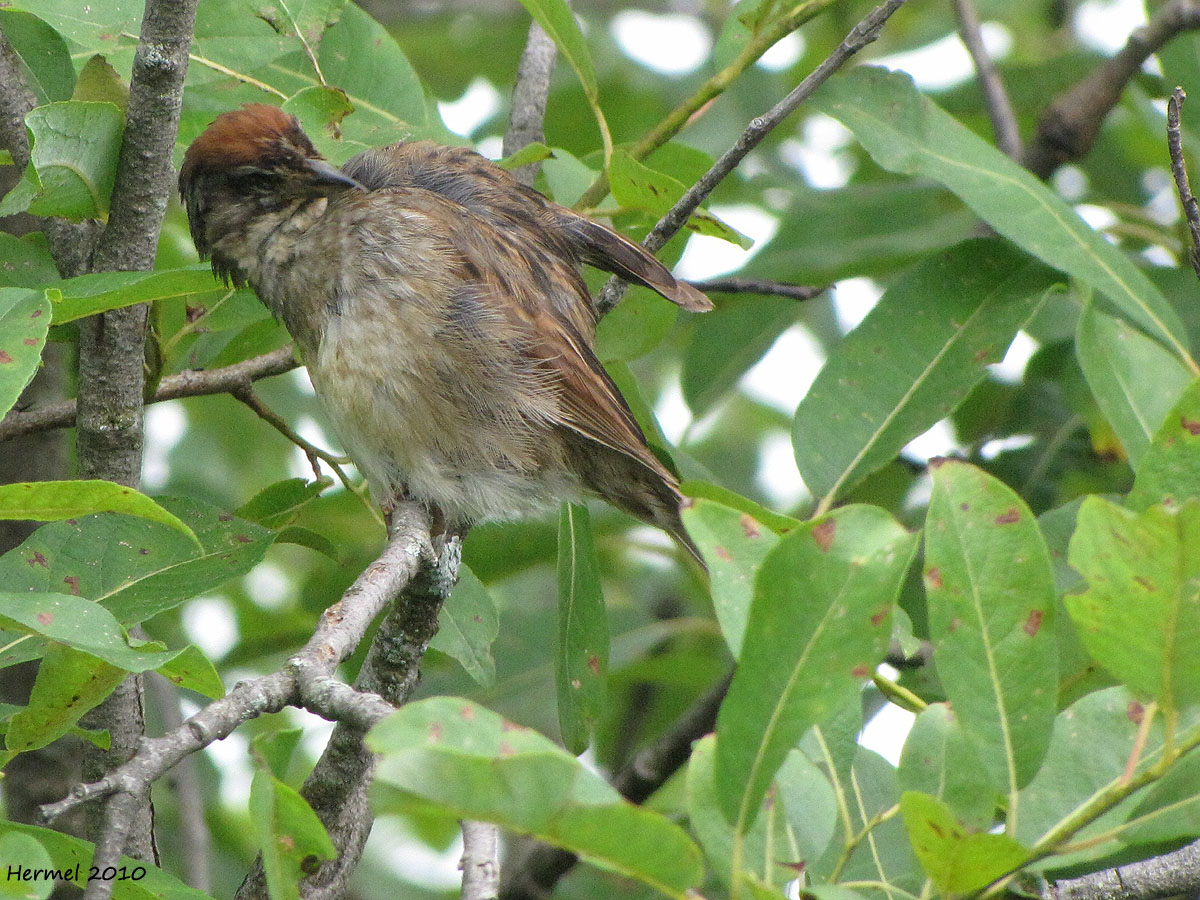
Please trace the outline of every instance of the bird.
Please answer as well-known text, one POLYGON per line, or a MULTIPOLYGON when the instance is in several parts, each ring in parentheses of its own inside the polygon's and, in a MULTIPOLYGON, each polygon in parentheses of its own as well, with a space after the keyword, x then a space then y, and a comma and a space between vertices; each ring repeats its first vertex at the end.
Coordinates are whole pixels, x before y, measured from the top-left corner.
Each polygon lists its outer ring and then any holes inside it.
POLYGON ((651 289, 686 310, 712 310, 711 299, 672 273, 645 249, 610 228, 553 202, 474 150, 420 140, 367 149, 337 168, 321 156, 293 116, 270 104, 249 104, 219 115, 187 148, 180 171, 179 190, 197 252, 227 284, 250 287, 292 336, 334 431, 386 515, 402 499, 418 500, 429 509, 435 533, 463 534, 475 523, 536 515, 562 502, 596 495, 618 509, 665 531, 704 568, 704 559, 682 524, 680 482, 651 449, 625 398, 595 355, 597 313, 579 267, 586 263, 651 289))

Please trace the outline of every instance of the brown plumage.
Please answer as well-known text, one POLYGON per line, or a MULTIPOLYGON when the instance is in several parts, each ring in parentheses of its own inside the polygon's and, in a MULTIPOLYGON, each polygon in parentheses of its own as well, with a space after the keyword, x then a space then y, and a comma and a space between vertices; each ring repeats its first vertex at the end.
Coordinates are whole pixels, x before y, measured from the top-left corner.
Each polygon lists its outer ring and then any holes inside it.
POLYGON ((699 561, 700 556, 681 525, 677 480, 651 452, 628 406, 593 352, 597 318, 577 265, 585 261, 655 290, 687 310, 710 309, 709 298, 674 277, 642 247, 521 185, 504 170, 469 150, 413 141, 363 152, 337 170, 321 159, 294 119, 274 106, 252 105, 220 116, 187 150, 179 185, 197 249, 218 274, 238 284, 249 283, 294 337, 334 428, 383 507, 406 495, 427 503, 454 530, 479 521, 524 515, 590 490, 630 514, 666 530, 699 561))

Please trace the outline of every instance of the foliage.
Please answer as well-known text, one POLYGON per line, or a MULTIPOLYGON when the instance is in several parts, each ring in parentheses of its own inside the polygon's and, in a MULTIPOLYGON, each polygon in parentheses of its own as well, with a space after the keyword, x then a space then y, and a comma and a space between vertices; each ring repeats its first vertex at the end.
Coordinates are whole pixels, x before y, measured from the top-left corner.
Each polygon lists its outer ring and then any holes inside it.
MULTIPOLYGON (((814 300, 713 292, 718 309, 701 318, 635 289, 600 327, 599 352, 655 446, 687 479, 686 525, 708 561, 710 579, 613 509, 564 505, 559 518, 478 526, 466 541, 463 574, 423 668, 421 698, 375 728, 368 743, 381 756, 373 804, 386 822, 357 876, 362 894, 438 895, 417 864, 385 865, 397 833, 443 852, 458 816, 484 819, 572 850, 588 861, 561 886, 562 896, 776 897, 797 878, 821 897, 945 896, 1019 886, 1155 854, 1200 836, 1194 787, 1200 739, 1196 538, 1200 528, 1200 319, 1172 192, 1158 98, 1195 71, 1199 37, 1182 35, 1126 91, 1090 156, 1046 185, 994 148, 975 81, 933 93, 904 72, 864 65, 835 76, 718 189, 690 223, 692 264, 717 242, 744 247, 751 240, 726 221, 748 206, 778 226, 732 274, 799 285, 871 279, 880 299, 853 328, 835 289, 814 300), (696 742, 688 767, 640 807, 625 801, 595 771, 620 771, 737 662, 713 735, 696 742), (864 716, 890 701, 915 715, 895 764, 857 742, 864 716), (813 136, 833 133, 841 184, 810 184, 813 136), (929 459, 913 442, 941 422, 955 459, 929 459), (787 355, 801 333, 825 361, 808 390, 805 362, 787 355), (880 670, 884 656, 910 656, 927 641, 934 664, 880 670), (1037 349, 1019 371, 997 366, 1016 339, 1037 349)), ((104 744, 78 722, 127 672, 160 671, 197 703, 242 671, 276 669, 379 547, 384 531, 359 497, 227 395, 149 407, 149 497, 97 481, 0 487, 0 515, 48 522, 0 560, 0 666, 42 660, 29 705, 0 707, 6 759, 70 733, 104 744)), ((438 111, 477 78, 507 92, 531 13, 559 43, 564 60, 550 94, 546 144, 512 163, 544 158, 538 188, 640 237, 746 126, 826 56, 869 3, 745 1, 703 20, 717 40, 698 72, 671 78, 630 61, 613 43, 611 13, 579 8, 582 30, 560 0, 522 0, 525 9, 415 14, 382 25, 354 4, 201 0, 175 160, 217 113, 249 101, 277 102, 299 117, 321 151, 338 164, 363 148, 410 137, 473 143, 499 155, 500 113, 456 136, 438 111), (782 69, 753 64, 770 42, 800 26, 804 50, 782 69)), ((75 319, 143 301, 153 304, 152 378, 235 363, 282 346, 288 338, 247 290, 229 290, 197 263, 181 209, 171 206, 153 272, 57 277, 44 239, 0 237, 0 413, 14 407, 49 341, 73 342, 75 319)), ((39 104, 27 117, 33 159, 0 211, 103 219, 113 186, 139 9, 115 0, 14 0, 0 20, 39 104)), ((333 848, 297 789, 312 761, 286 712, 247 724, 232 755, 201 757, 218 897, 229 895, 259 849, 273 896, 296 896, 296 879, 333 848)), ((1047 3, 979 3, 1013 38, 1001 68, 1026 137, 1049 98, 1099 62, 1097 52, 1067 41, 1047 3)), ((76 839, 0 820, 0 864, 69 869, 91 852, 76 839)), ((953 25, 942 6, 910 3, 885 27, 875 59, 940 39, 953 25)), ((164 861, 115 893, 198 896, 179 881, 179 811, 163 804, 164 861)), ((327 445, 307 382, 286 376, 255 385, 272 410, 327 445)), ((41 885, 7 885, 5 895, 42 897, 41 885)))

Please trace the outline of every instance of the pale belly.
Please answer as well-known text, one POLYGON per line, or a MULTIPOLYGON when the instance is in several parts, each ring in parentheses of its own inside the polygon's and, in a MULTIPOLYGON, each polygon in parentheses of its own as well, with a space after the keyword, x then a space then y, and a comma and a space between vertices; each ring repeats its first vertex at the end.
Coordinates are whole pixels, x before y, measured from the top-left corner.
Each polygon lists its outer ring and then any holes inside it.
POLYGON ((468 365, 458 366, 428 327, 408 316, 406 321, 369 321, 362 315, 334 315, 329 320, 319 348, 306 356, 312 382, 344 447, 366 479, 376 502, 385 506, 402 494, 439 506, 450 526, 529 515, 582 492, 577 479, 566 468, 551 421, 513 416, 512 410, 521 398, 506 395, 505 386, 468 365), (386 328, 387 341, 377 340, 380 328, 386 328))

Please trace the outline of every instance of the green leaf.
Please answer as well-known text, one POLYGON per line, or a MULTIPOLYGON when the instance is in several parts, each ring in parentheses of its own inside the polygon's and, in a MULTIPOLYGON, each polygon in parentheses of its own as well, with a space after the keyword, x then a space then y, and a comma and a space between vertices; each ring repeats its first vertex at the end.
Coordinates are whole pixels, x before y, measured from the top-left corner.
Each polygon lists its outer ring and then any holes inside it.
MULTIPOLYGON (((775 791, 766 799, 763 811, 743 841, 744 872, 748 869, 778 890, 797 876, 793 865, 818 857, 825 848, 835 829, 837 811, 835 798, 827 778, 798 751, 792 751, 781 768, 775 791)), ((717 798, 715 772, 716 744, 712 735, 702 739, 693 746, 687 769, 687 811, 689 826, 698 839, 713 869, 724 884, 732 884, 731 857, 735 833, 723 814, 717 798)))
POLYGON ((46 746, 72 730, 83 715, 107 698, 114 688, 126 678, 127 672, 89 654, 64 645, 51 643, 39 663, 37 675, 27 706, 11 718, 5 738, 6 749, 11 753, 31 751, 46 746))
POLYGON ((326 29, 338 20, 348 0, 271 0, 270 7, 260 8, 259 13, 279 34, 297 37, 307 50, 315 55, 326 29))
POLYGON ((988 365, 1000 361, 1018 330, 1035 314, 1050 289, 1062 277, 1006 242, 993 239, 976 239, 961 244, 924 263, 891 286, 859 326, 835 350, 798 407, 793 424, 793 442, 800 472, 813 494, 831 501, 897 456, 904 446, 953 411, 986 376, 988 365))
POLYGON ((199 647, 188 645, 170 660, 156 669, 160 675, 179 687, 191 690, 213 699, 219 699, 225 695, 224 685, 219 674, 213 664, 199 647))
POLYGON ((849 184, 837 189, 815 190, 798 186, 782 216, 778 231, 756 256, 749 268, 758 276, 814 284, 826 284, 850 277, 878 275, 890 276, 906 266, 969 238, 979 219, 945 188, 928 181, 888 180, 849 184))
POLYGON ((429 646, 456 659, 476 682, 486 689, 495 685, 495 663, 491 653, 491 645, 498 635, 499 623, 495 602, 483 584, 466 565, 459 565, 458 581, 439 614, 438 630, 429 646))
POLYGON ((1200 570, 1200 501, 1191 500, 1178 507, 1151 506, 1140 513, 1122 508, 1096 495, 1084 500, 1069 549, 1069 562, 1088 582, 1088 590, 1064 599, 1086 650, 1115 677, 1135 691, 1153 696, 1165 710, 1174 711, 1200 701, 1200 672, 1194 664, 1194 648, 1200 638, 1200 601, 1194 589, 1200 570))
POLYGON ((0 870, 6 874, 0 885, 0 898, 7 900, 47 900, 55 886, 55 876, 43 873, 52 868, 52 860, 45 848, 34 836, 19 832, 0 833, 0 870))
POLYGON ((265 763, 259 763, 250 790, 250 817, 260 851, 269 894, 272 900, 299 900, 299 882, 307 875, 314 874, 322 861, 336 859, 337 851, 317 815, 298 792, 272 776, 265 763))
POLYGON ((275 543, 289 543, 304 547, 324 555, 335 563, 341 563, 342 559, 337 545, 324 535, 306 527, 294 525, 289 525, 281 528, 277 533, 275 539, 275 543))
POLYGON ((305 478, 293 478, 273 483, 260 491, 236 511, 236 515, 246 520, 274 529, 293 522, 303 508, 333 482, 325 477, 310 483, 305 478))
POLYGON ((993 881, 1020 866, 1029 856, 1027 849, 1005 834, 971 833, 959 822, 946 804, 931 795, 907 790, 901 797, 900 807, 902 816, 914 849, 923 867, 936 887, 945 892, 963 893, 983 888, 993 881))
MULTIPOLYGON (((119 879, 113 882, 112 897, 117 900, 211 900, 206 894, 191 887, 155 866, 122 855, 118 863, 130 877, 123 880, 119 879)), ((23 834, 35 838, 50 854, 52 867, 60 870, 66 880, 81 888, 85 886, 93 851, 92 843, 46 828, 19 824, 0 819, 0 835, 23 834)))
POLYGON ((592 732, 604 709, 609 647, 607 614, 600 580, 599 567, 587 509, 579 504, 565 503, 560 511, 558 568, 558 642, 555 663, 560 728, 565 746, 577 755, 588 747, 592 732))
POLYGON ((208 266, 194 266, 186 268, 148 272, 111 272, 88 274, 57 282, 53 286, 61 295, 53 305, 53 325, 60 325, 101 312, 146 302, 180 300, 194 307, 212 305, 234 292, 215 278, 208 266))
POLYGON ((724 814, 743 832, 751 824, 774 773, 808 727, 823 721, 859 690, 886 653, 890 634, 891 609, 915 551, 916 540, 880 508, 850 505, 808 523, 782 538, 761 565, 743 643, 755 652, 743 653, 718 719, 717 785, 724 814))
POLYGON ((1080 319, 1076 344, 1080 365, 1098 405, 1119 439, 1135 469, 1169 411, 1191 379, 1188 371, 1175 355, 1123 321, 1101 312, 1090 302, 1080 319))
POLYGON ((110 612, 98 603, 80 596, 53 593, 33 592, 20 593, 0 592, 0 621, 8 630, 39 635, 90 654, 129 672, 141 672, 164 665, 182 651, 165 651, 162 645, 154 642, 144 645, 147 649, 136 649, 131 646, 124 630, 110 612))
POLYGON ((529 164, 541 162, 552 157, 555 153, 552 149, 543 143, 534 141, 526 145, 515 152, 497 162, 501 167, 510 170, 517 169, 529 164))
POLYGON ((795 529, 803 524, 802 520, 776 512, 744 496, 715 484, 688 478, 681 484, 681 491, 687 497, 708 499, 748 514, 778 534, 783 534, 795 529))
POLYGON ((80 72, 70 99, 80 101, 107 102, 115 105, 124 112, 128 104, 129 88, 106 58, 97 54, 89 58, 80 72))
POLYGON ((1200 796, 1195 789, 1200 780, 1200 754, 1193 751, 1174 763, 1131 812, 1128 820, 1129 826, 1119 837, 1127 845, 1159 845, 1184 839, 1194 840, 1200 833, 1200 796))
POLYGON ((953 811, 954 816, 972 830, 986 830, 994 824, 1001 799, 970 738, 947 703, 932 703, 918 715, 904 742, 898 773, 900 784, 904 791, 919 791, 937 798, 953 811))
MULTIPOLYGON (((667 213, 686 192, 687 185, 666 173, 654 169, 634 159, 626 150, 614 150, 610 165, 610 188, 613 196, 622 207, 644 211, 658 218, 667 213)), ((720 238, 748 250, 754 241, 703 209, 698 209, 688 220, 685 227, 696 233, 720 238)))
POLYGON ((1064 200, 1024 168, 978 136, 918 92, 907 74, 863 66, 829 79, 813 99, 813 104, 852 130, 874 160, 890 171, 933 179, 949 188, 1000 234, 1043 261, 1105 294, 1129 319, 1165 345, 1192 369, 1183 325, 1167 301, 1130 259, 1084 222, 1064 200))
POLYGON ((586 42, 568 5, 562 0, 520 0, 523 6, 554 42, 577 74, 586 93, 592 96, 598 95, 598 84, 586 42))
POLYGON ((62 101, 35 108, 26 115, 26 123, 33 137, 31 161, 21 181, 0 202, 0 217, 26 211, 36 215, 62 217, 74 221, 106 215, 115 177, 117 160, 125 120, 120 109, 111 103, 62 101))
POLYGON ((796 301, 781 297, 734 296, 723 299, 718 308, 699 318, 693 337, 685 349, 681 382, 684 397, 694 415, 698 417, 709 411, 766 352, 784 330, 800 318, 800 310, 796 301))
POLYGON ((1178 505, 1190 499, 1200 498, 1200 379, 1191 383, 1168 414, 1140 459, 1133 487, 1126 499, 1126 506, 1140 511, 1159 502, 1169 505, 1178 505))
POLYGON ((682 830, 660 814, 624 801, 607 783, 545 737, 505 721, 491 711, 460 698, 442 697, 411 703, 376 725, 366 736, 367 747, 380 755, 374 788, 377 808, 396 810, 436 809, 453 816, 495 822, 507 829, 532 836, 577 853, 596 865, 641 881, 678 900, 701 879, 703 872, 698 849, 682 830))
POLYGON ((140 519, 106 514, 43 525, 21 545, 0 558, 0 583, 12 591, 58 592, 66 585, 72 592, 105 605, 123 625, 141 621, 248 571, 261 559, 273 541, 273 533, 198 501, 159 497, 160 504, 192 529, 201 546, 174 528, 140 519))
POLYGON ((346 117, 355 109, 344 91, 336 87, 315 86, 299 91, 282 104, 282 109, 296 117, 319 151, 336 165, 340 165, 357 153, 367 149, 370 145, 344 137, 342 125, 346 117))
POLYGON ((41 288, 44 284, 59 279, 59 274, 42 233, 34 233, 20 238, 6 233, 0 233, 0 258, 5 262, 0 267, 0 287, 41 288))
POLYGON ((75 82, 75 72, 66 43, 60 34, 48 24, 30 13, 15 9, 0 9, 0 29, 11 49, 21 76, 36 98, 36 107, 71 98, 75 82))
POLYGON ((0 418, 12 407, 39 367, 50 320, 49 303, 43 292, 14 287, 0 287, 0 418))
POLYGON ((110 482, 97 480, 68 480, 0 485, 0 519, 56 521, 102 512, 121 513, 165 524, 189 536, 199 544, 194 532, 176 516, 166 510, 151 498, 131 488, 110 482))
POLYGON ((926 521, 924 575, 929 611, 929 627, 941 681, 963 730, 972 738, 996 789, 1011 795, 1010 818, 1016 818, 1015 794, 1036 772, 1048 747, 1057 700, 1057 649, 1054 624, 1054 582, 1048 552, 1035 518, 1018 495, 997 479, 966 463, 941 459, 932 469, 933 487, 926 521))
POLYGON ((724 637, 735 659, 741 655, 744 634, 754 592, 755 579, 764 560, 779 541, 779 537, 748 513, 699 497, 683 509, 682 517, 685 527, 703 554, 709 569, 711 590, 714 609, 724 637))
POLYGON ((615 361, 630 361, 645 355, 659 346, 668 335, 678 319, 679 309, 646 288, 634 286, 619 305, 601 319, 597 326, 596 354, 606 365, 615 361))
MULTIPOLYGON (((1021 814, 1014 837, 1026 844, 1036 841, 1062 820, 1065 811, 1077 808, 1100 791, 1123 777, 1148 711, 1125 687, 1110 687, 1087 694, 1069 706, 1056 718, 1053 735, 1043 766, 1035 778, 1021 793, 1021 814)), ((1075 837, 1080 838, 1107 831, 1127 818, 1132 807, 1143 795, 1137 794, 1133 799, 1104 814, 1075 837)), ((1160 719, 1151 724, 1141 753, 1142 767, 1160 753, 1163 741, 1160 719)), ((1094 848, 1090 856, 1104 856, 1112 852, 1112 844, 1094 848)))

